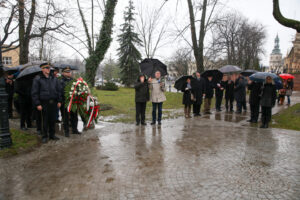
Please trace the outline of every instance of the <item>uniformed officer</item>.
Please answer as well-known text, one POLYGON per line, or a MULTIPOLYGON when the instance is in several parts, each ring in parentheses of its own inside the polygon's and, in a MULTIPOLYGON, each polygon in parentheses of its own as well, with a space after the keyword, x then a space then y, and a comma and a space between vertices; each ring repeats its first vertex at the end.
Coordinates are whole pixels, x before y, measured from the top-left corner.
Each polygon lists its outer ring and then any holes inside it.
POLYGON ((62 112, 64 128, 65 137, 69 137, 69 124, 71 121, 72 133, 75 134, 82 134, 78 131, 77 127, 78 123, 78 116, 77 112, 68 112, 67 108, 64 106, 69 103, 64 101, 66 100, 65 99, 64 94, 65 88, 68 83, 73 80, 72 76, 72 72, 70 68, 71 67, 67 67, 63 69, 62 74, 61 84, 62 92, 62 97, 63 101, 62 106, 62 112))
POLYGON ((42 73, 34 78, 31 92, 32 96, 33 104, 37 109, 39 111, 41 111, 42 135, 42 142, 45 143, 48 141, 48 136, 50 140, 59 140, 59 138, 55 136, 55 129, 56 109, 60 107, 62 99, 61 96, 61 91, 60 84, 57 78, 51 75, 50 74, 50 63, 44 63, 40 65, 42 73))

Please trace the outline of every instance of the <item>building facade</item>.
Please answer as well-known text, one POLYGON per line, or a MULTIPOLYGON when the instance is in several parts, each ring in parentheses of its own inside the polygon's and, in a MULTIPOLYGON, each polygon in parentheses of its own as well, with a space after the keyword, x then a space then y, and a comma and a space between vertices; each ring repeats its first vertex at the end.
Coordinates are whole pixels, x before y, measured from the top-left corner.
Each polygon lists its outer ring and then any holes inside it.
POLYGON ((278 34, 275 39, 275 43, 274 48, 270 56, 269 67, 269 71, 275 73, 282 73, 283 71, 283 61, 281 52, 279 43, 280 41, 279 36, 278 38, 278 34))
MULTIPOLYGON (((2 53, 2 62, 4 66, 10 67, 19 65, 19 48, 15 48, 17 49, 10 50, 2 53)), ((2 47, 2 50, 5 50, 6 48, 6 47, 4 44, 2 47)), ((12 48, 15 46, 10 47, 12 48)))
POLYGON ((300 73, 300 33, 296 33, 295 39, 293 42, 293 46, 291 50, 289 52, 284 60, 284 72, 287 73, 300 73))

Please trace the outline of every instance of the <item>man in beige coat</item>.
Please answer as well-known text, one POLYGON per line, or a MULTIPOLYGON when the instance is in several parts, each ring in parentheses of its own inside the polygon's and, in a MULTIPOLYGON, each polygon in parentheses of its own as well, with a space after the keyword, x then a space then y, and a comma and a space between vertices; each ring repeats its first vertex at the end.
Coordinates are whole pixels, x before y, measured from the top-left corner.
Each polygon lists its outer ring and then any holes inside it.
POLYGON ((151 91, 151 94, 150 99, 152 103, 153 110, 152 111, 152 121, 151 125, 155 125, 156 123, 156 118, 157 120, 159 125, 161 125, 162 113, 162 106, 164 101, 166 101, 166 97, 164 93, 165 91, 165 86, 164 82, 161 81, 161 75, 160 71, 156 71, 155 74, 155 78, 153 79, 150 77, 148 81, 149 83, 149 87, 151 91), (158 116, 157 118, 156 111, 158 108, 158 116))

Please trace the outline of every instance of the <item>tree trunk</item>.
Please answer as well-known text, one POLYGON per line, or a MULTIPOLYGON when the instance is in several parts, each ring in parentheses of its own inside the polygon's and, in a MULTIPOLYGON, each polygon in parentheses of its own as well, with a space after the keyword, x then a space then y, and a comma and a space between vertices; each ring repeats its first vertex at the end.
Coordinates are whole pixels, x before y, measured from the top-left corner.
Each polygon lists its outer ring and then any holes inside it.
POLYGON ((201 21, 200 27, 199 42, 199 66, 197 66, 197 70, 201 72, 205 71, 204 70, 204 55, 203 57, 204 51, 204 46, 205 30, 206 15, 207 7, 207 0, 203 0, 203 7, 201 21))
POLYGON ((278 22, 284 26, 295 29, 299 34, 300 32, 300 21, 295 20, 286 18, 281 14, 279 3, 279 0, 273 0, 273 15, 274 17, 278 22))
MULTIPOLYGON (((187 0, 189 12, 190 18, 190 26, 192 42, 193 46, 193 50, 196 62, 197 68, 197 70, 201 70, 201 64, 200 66, 201 60, 197 39, 195 23, 195 17, 193 7, 192 0, 187 0)), ((203 64, 203 61, 202 62, 203 64)))

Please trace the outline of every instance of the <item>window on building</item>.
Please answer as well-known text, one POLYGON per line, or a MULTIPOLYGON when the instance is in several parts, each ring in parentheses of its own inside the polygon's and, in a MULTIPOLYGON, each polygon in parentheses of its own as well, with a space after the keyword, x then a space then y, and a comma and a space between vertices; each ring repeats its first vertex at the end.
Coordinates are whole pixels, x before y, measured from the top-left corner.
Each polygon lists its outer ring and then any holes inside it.
POLYGON ((12 63, 12 57, 3 57, 2 60, 3 64, 6 65, 11 65, 12 63))

